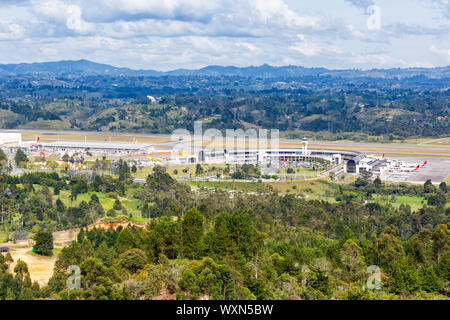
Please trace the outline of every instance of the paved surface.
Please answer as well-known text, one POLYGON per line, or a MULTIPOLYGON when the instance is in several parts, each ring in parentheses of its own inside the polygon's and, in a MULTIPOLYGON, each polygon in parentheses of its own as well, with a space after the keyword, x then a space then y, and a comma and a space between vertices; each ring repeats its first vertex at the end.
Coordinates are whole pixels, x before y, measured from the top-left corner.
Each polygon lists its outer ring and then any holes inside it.
MULTIPOLYGON (((422 144, 387 144, 365 143, 331 141, 330 141, 309 141, 310 145, 342 147, 347 147, 352 149, 369 153, 378 153, 382 152, 406 155, 423 155, 442 156, 450 158, 450 147, 442 146, 429 146, 422 144)), ((15 130, 1 130, 7 132, 33 132, 40 133, 44 135, 62 135, 66 134, 73 135, 113 136, 134 137, 157 138, 171 139, 171 134, 149 134, 127 133, 94 132, 74 131, 41 130, 29 130, 17 129, 15 130)), ((299 144, 301 139, 292 140, 280 139, 279 143, 288 144, 299 144)))
POLYGON ((414 172, 403 173, 391 176, 387 181, 398 182, 407 182, 421 184, 425 183, 429 178, 433 183, 438 184, 446 179, 450 174, 450 159, 444 158, 407 157, 405 158, 398 158, 408 163, 413 165, 422 164, 426 161, 428 161, 428 163, 425 167, 421 167, 418 171, 414 172))

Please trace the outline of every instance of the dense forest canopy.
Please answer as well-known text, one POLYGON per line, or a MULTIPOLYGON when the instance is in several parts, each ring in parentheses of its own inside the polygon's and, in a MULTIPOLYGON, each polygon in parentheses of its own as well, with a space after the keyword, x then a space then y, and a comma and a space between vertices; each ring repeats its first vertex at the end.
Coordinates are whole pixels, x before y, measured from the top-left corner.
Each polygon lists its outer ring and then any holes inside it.
POLYGON ((444 203, 430 202, 416 211, 403 204, 399 207, 363 201, 377 195, 421 195, 429 198, 439 194, 448 200, 448 189, 444 182, 438 188, 428 182, 422 186, 384 184, 377 180, 359 179, 353 184, 336 186, 335 203, 301 198, 294 195, 280 195, 267 188, 256 194, 239 193, 231 200, 227 192, 204 190, 196 194, 186 185, 175 180, 161 167, 156 167, 148 177, 145 186, 133 184, 129 167, 121 165, 117 173, 120 177, 101 174, 85 177, 54 173, 29 173, 19 178, 4 174, 0 176, 1 216, 2 225, 13 229, 16 239, 25 238, 34 233, 39 249, 51 254, 51 231, 82 227, 76 241, 64 248, 58 256, 53 275, 48 284, 42 287, 31 281, 27 266, 22 260, 9 272, 7 257, 0 256, 0 299, 25 299, 40 298, 63 299, 144 299, 159 298, 200 299, 350 299, 447 298, 450 293, 450 252, 449 209, 444 203), (138 200, 142 216, 151 217, 149 224, 107 229, 86 228, 104 217, 130 219, 119 199, 127 194, 138 200), (366 286, 368 266, 379 271, 382 287, 373 291, 366 286), (67 287, 71 266, 79 266, 81 274, 81 286, 77 289, 67 287), (105 212, 98 195, 106 195, 116 199, 112 213, 105 212), (72 199, 88 194, 91 200, 72 204, 61 200, 62 193, 70 193, 72 199))
POLYGON ((221 73, 192 75, 184 74, 177 75, 169 74, 160 76, 127 74, 116 75, 84 74, 75 75, 27 74, 0 78, 0 128, 63 129, 150 133, 169 133, 178 128, 192 129, 194 121, 203 120, 206 125, 217 129, 258 127, 279 129, 295 136, 295 132, 330 132, 335 139, 344 138, 365 139, 369 136, 383 136, 390 140, 421 136, 444 136, 450 134, 448 74, 431 75, 403 74, 400 69, 365 75, 361 72, 337 74, 316 73, 293 76, 264 76, 221 73))

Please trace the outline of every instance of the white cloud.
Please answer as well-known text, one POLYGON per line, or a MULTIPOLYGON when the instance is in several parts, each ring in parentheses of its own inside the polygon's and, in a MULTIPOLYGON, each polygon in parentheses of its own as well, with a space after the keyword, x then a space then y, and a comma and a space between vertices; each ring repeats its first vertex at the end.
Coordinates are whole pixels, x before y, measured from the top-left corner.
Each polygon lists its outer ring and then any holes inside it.
POLYGON ((447 62, 448 63, 450 63, 450 49, 440 49, 435 46, 435 45, 431 45, 433 46, 430 46, 429 50, 434 53, 444 58, 447 62))
POLYGON ((83 20, 82 15, 82 10, 79 6, 70 4, 59 0, 46 0, 48 1, 36 3, 33 7, 33 9, 37 16, 42 19, 46 19, 49 23, 55 23, 61 26, 65 26, 68 30, 74 32, 74 33, 85 34, 95 30, 95 26, 94 25, 83 20))
POLYGON ((408 67, 410 66, 404 59, 398 58, 388 54, 384 53, 363 53, 361 54, 352 55, 351 60, 356 64, 362 67, 369 65, 374 65, 378 68, 391 68, 396 66, 399 67, 408 67))
POLYGON ((85 10, 84 15, 86 19, 95 22, 109 22, 119 20, 129 21, 147 19, 153 19, 191 21, 208 21, 212 15, 220 9, 220 1, 182 0, 169 0, 165 1, 155 0, 107 0, 87 1, 82 1, 85 10))
POLYGON ((450 1, 448 0, 426 0, 425 3, 430 4, 430 3, 435 6, 442 10, 442 14, 448 19, 450 19, 450 1))
MULTIPOLYGON (((291 64, 310 66, 343 67, 387 67, 411 65, 419 61, 428 61, 434 65, 448 64, 448 51, 435 47, 431 51, 430 46, 437 41, 445 42, 449 22, 442 18, 424 23, 419 19, 393 20, 383 24, 383 28, 375 32, 367 29, 365 12, 350 7, 346 2, 363 9, 375 1, 369 0, 321 0, 322 5, 315 11, 308 2, 295 2, 296 0, 47 0, 23 0, 18 7, 13 0, 0 0, 2 7, 0 14, 0 37, 1 45, 0 62, 15 62, 35 60, 86 59, 136 68, 171 69, 181 67, 192 68, 212 64, 245 66, 267 63, 276 65, 291 64)), ((429 12, 444 12, 448 6, 448 0, 433 0, 434 5, 426 5, 417 0, 414 14, 419 14, 416 8, 427 7, 429 12)), ((377 4, 383 4, 383 12, 389 13, 388 1, 377 0, 377 4)), ((405 6, 404 16, 410 16, 409 7, 405 6)))
POLYGON ((15 23, 7 22, 1 22, 0 20, 0 40, 15 40, 22 39, 24 35, 25 31, 23 27, 15 23))
POLYGON ((293 45, 289 47, 290 49, 298 52, 304 55, 309 57, 311 56, 315 56, 321 53, 322 50, 321 50, 320 46, 305 39, 305 36, 302 34, 298 34, 297 36, 299 40, 298 42, 297 42, 293 45))

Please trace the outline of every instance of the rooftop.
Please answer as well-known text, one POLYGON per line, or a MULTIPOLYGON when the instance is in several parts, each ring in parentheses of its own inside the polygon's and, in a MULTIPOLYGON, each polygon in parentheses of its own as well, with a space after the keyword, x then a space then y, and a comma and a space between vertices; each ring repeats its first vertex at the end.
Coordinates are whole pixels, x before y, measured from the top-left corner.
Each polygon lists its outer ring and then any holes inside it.
POLYGON ((129 143, 107 142, 95 142, 73 141, 57 141, 59 142, 45 143, 40 144, 45 148, 77 148, 77 149, 81 148, 88 149, 86 148, 93 149, 107 149, 138 150, 151 148, 153 146, 150 144, 141 144, 129 143))

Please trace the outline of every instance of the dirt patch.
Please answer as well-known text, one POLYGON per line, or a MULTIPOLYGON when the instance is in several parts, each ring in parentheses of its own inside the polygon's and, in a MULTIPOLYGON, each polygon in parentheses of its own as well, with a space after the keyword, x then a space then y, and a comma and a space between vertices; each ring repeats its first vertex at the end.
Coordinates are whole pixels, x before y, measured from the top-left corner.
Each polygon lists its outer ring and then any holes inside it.
MULTIPOLYGON (((19 259, 25 262, 28 266, 28 267, 32 281, 37 281, 41 286, 47 284, 53 273, 53 269, 57 258, 56 256, 49 257, 39 256, 31 253, 34 242, 31 240, 22 240, 15 243, 10 242, 4 244, 0 244, 0 246, 9 247, 10 249, 10 253, 14 261, 9 267, 9 270, 12 274, 16 264, 19 259)), ((61 248, 66 246, 76 239, 79 229, 69 229, 71 230, 62 231, 53 233, 54 241, 54 248, 61 248)))
POLYGON ((13 273, 14 268, 17 263, 19 259, 23 261, 27 264, 30 275, 32 282, 37 281, 41 286, 47 284, 49 280, 53 273, 53 268, 56 261, 56 256, 48 257, 38 256, 30 254, 31 247, 27 247, 25 248, 20 248, 12 249, 10 253, 14 261, 9 268, 10 272, 13 273))

